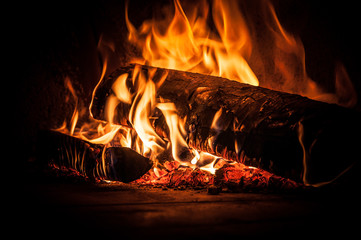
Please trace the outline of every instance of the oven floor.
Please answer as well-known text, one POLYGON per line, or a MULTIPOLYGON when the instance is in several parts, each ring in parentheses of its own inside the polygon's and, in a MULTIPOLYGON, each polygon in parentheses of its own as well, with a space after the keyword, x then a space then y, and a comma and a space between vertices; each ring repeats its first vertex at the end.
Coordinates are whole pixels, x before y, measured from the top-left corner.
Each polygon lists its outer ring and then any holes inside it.
POLYGON ((139 187, 128 184, 111 185, 107 184, 73 183, 52 180, 48 181, 37 179, 23 183, 24 190, 14 208, 17 213, 15 226, 22 226, 18 234, 30 236, 83 237, 109 237, 121 239, 137 239, 145 237, 149 239, 182 239, 189 237, 203 239, 224 239, 229 237, 248 236, 284 236, 288 237, 311 236, 318 236, 352 235, 359 232, 359 201, 355 196, 334 193, 280 194, 238 193, 221 193, 217 195, 209 195, 206 190, 179 190, 144 187, 139 187))

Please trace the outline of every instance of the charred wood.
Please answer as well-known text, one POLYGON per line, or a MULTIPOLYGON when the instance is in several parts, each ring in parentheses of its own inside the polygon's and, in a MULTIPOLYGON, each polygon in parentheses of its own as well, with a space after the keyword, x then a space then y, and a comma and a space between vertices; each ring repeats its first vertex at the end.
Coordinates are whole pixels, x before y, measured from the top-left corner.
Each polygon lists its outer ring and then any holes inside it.
POLYGON ((38 150, 37 148, 38 157, 42 163, 56 167, 75 171, 81 175, 92 180, 98 180, 102 179, 114 181, 120 181, 126 183, 138 179, 146 173, 153 165, 151 161, 129 148, 123 147, 110 147, 104 148, 104 145, 98 144, 93 144, 75 137, 52 131, 44 131, 39 133, 38 150))
MULTIPOLYGON (((317 184, 334 180, 361 159, 360 143, 361 127, 361 117, 359 112, 344 108, 337 105, 316 101, 302 96, 249 85, 218 77, 174 70, 158 69, 155 73, 152 81, 157 82, 166 71, 167 77, 157 91, 157 97, 162 101, 175 103, 178 114, 181 118, 186 117, 187 141, 189 145, 197 149, 222 157, 262 169, 283 177, 310 184, 317 184), (213 119, 217 113, 217 120, 213 119)), ((104 116, 104 107, 108 96, 113 95, 112 84, 121 74, 128 73, 127 86, 132 94, 138 87, 132 81, 133 65, 118 68, 96 88, 92 109, 93 116, 98 119, 106 120, 104 116)), ((121 102, 112 121, 119 124, 129 125, 128 116, 130 105, 121 102)), ((160 111, 155 111, 153 125, 159 134, 167 135, 169 130, 160 111)), ((149 74, 151 67, 142 66, 142 70, 145 74, 149 74)))

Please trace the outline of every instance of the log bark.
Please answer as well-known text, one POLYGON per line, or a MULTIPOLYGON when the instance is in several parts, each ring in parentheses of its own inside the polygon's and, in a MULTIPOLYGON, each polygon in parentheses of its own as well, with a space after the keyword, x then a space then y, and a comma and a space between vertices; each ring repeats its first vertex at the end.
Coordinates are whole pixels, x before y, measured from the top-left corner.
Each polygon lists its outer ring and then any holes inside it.
MULTIPOLYGON (((187 141, 189 145, 199 150, 206 151, 212 154, 259 168, 284 177, 309 184, 317 184, 334 180, 345 172, 361 159, 359 148, 361 144, 360 112, 355 111, 332 104, 328 104, 297 95, 244 84, 223 78, 175 70, 157 69, 152 81, 157 82, 165 72, 168 72, 167 78, 157 90, 157 97, 163 101, 173 102, 177 109, 178 115, 182 118, 186 117, 187 141), (219 119, 212 125, 213 119, 217 112, 219 119)), ((112 95, 112 84, 121 74, 128 73, 127 86, 132 94, 135 90, 137 85, 132 83, 132 73, 135 65, 120 67, 98 85, 91 110, 95 119, 105 120, 104 113, 104 107, 108 96, 112 95)), ((118 124, 129 125, 128 116, 130 105, 125 103, 119 103, 113 121, 118 124)), ((168 134, 168 128, 160 111, 154 111, 154 127, 159 133, 168 134)), ((142 66, 142 70, 146 76, 152 67, 142 66)))
POLYGON ((38 157, 43 164, 49 164, 60 168, 71 169, 76 171, 83 176, 93 180, 102 179, 127 183, 138 179, 151 169, 153 165, 152 161, 129 148, 123 147, 109 147, 104 150, 104 145, 98 144, 93 144, 75 137, 52 131, 43 131, 39 133, 39 138, 37 147, 38 157))

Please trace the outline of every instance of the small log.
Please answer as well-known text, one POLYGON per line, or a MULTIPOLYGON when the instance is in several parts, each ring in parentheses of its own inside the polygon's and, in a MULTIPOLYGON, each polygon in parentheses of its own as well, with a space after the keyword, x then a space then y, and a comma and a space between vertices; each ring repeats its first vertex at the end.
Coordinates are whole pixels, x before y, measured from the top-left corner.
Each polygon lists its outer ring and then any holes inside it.
MULTIPOLYGON (((142 66, 142 70, 145 76, 152 74, 154 82, 160 81, 162 75, 167 72, 167 77, 157 91, 157 97, 163 101, 174 103, 181 118, 186 117, 187 141, 189 145, 199 150, 205 151, 218 156, 233 160, 268 171, 277 175, 308 184, 315 184, 331 181, 349 169, 353 164, 361 159, 360 143, 361 127, 361 118, 360 113, 334 104, 328 104, 297 95, 244 84, 223 78, 206 75, 166 69, 158 69, 154 75, 154 67, 142 66), (217 113, 217 120, 213 120, 217 113)), ((107 120, 104 116, 104 107, 108 96, 114 94, 112 87, 115 80, 122 74, 127 73, 128 77, 126 84, 131 94, 137 90, 137 82, 133 83, 132 76, 134 65, 121 67, 115 71, 99 85, 96 91, 91 111, 96 119, 107 120)), ((117 107, 113 122, 130 126, 128 119, 130 104, 121 102, 117 107)), ((161 112, 156 109, 153 114, 154 127, 160 135, 167 135, 169 131, 161 112)))
POLYGON ((92 179, 102 179, 127 183, 138 179, 151 169, 153 164, 148 158, 144 157, 133 150, 125 147, 112 147, 104 148, 104 145, 98 144, 93 144, 75 137, 52 131, 44 131, 39 134, 38 149, 38 157, 42 163, 52 165, 60 168, 71 169, 75 170, 85 177, 92 179))

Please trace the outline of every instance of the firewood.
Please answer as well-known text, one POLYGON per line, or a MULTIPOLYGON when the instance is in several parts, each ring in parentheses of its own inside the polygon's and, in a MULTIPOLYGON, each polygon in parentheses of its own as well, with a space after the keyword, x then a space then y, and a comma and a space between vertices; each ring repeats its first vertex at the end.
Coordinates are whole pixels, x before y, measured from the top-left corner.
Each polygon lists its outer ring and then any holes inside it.
POLYGON ((125 147, 110 147, 104 148, 104 145, 98 144, 93 144, 75 137, 70 136, 59 132, 49 131, 43 131, 39 134, 38 149, 38 157, 43 164, 49 164, 58 168, 73 169, 83 176, 93 180, 102 179, 114 181, 120 181, 125 183, 133 181, 140 178, 142 176, 154 165, 148 158, 144 157, 133 150, 125 147))
MULTIPOLYGON (((310 184, 316 184, 333 180, 346 171, 356 162, 361 159, 360 143, 361 127, 361 116, 359 112, 341 107, 337 105, 317 101, 298 95, 281 92, 241 83, 223 78, 208 75, 165 69, 157 69, 155 75, 153 67, 141 66, 142 70, 146 76, 152 74, 154 83, 160 80, 162 75, 167 72, 167 77, 157 91, 159 101, 174 103, 180 118, 186 117, 187 141, 189 145, 197 149, 222 157, 262 169, 283 177, 310 184)), ((137 83, 132 81, 133 64, 118 69, 100 83, 96 90, 91 110, 95 119, 105 120, 104 108, 107 97, 113 93, 112 84, 121 74, 128 73, 126 84, 132 95, 136 91, 137 83)), ((113 122, 130 126, 128 116, 131 104, 121 102, 117 107, 113 122)), ((154 127, 160 135, 167 135, 169 131, 161 111, 155 110, 152 117, 154 127)))

